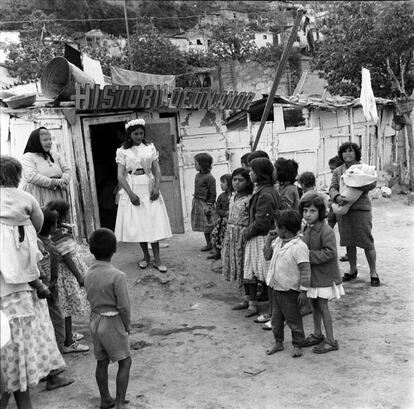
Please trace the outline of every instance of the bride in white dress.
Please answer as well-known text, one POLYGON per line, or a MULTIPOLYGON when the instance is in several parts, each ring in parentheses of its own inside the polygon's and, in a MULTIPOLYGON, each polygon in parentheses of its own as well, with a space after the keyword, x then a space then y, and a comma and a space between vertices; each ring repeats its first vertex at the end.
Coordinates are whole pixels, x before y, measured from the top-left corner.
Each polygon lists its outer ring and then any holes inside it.
POLYGON ((172 236, 170 224, 164 201, 159 189, 161 174, 158 158, 158 152, 153 144, 145 141, 145 121, 141 119, 136 119, 128 122, 125 127, 127 134, 126 140, 121 148, 117 149, 116 156, 116 162, 118 166, 118 181, 122 188, 120 192, 115 229, 115 234, 119 242, 139 242, 144 255, 143 259, 139 261, 139 266, 144 269, 148 266, 150 259, 148 248, 150 242, 154 256, 153 266, 165 274, 167 267, 160 261, 159 241, 172 236))

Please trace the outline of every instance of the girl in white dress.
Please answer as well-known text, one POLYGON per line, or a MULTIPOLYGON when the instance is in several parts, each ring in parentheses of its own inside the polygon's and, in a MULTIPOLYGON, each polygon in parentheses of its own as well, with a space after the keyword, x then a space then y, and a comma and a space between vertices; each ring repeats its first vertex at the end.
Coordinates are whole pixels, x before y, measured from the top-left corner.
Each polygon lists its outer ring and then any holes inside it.
POLYGON ((121 242, 139 242, 144 255, 143 259, 139 261, 139 267, 145 269, 148 265, 151 258, 147 247, 150 242, 154 256, 154 267, 163 273, 167 272, 167 267, 161 262, 159 248, 159 241, 172 236, 169 219, 163 199, 159 189, 161 172, 158 160, 159 155, 154 145, 145 141, 145 121, 141 119, 135 119, 127 123, 125 127, 127 134, 126 140, 116 153, 116 162, 118 166, 118 181, 122 188, 120 192, 115 229, 117 240, 121 242))

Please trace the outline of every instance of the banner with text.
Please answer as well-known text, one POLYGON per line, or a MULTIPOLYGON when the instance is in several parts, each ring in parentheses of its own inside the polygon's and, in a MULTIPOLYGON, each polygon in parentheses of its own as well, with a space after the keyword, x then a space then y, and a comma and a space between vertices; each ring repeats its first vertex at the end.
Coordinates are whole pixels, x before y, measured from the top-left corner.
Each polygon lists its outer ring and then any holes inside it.
POLYGON ((76 84, 76 92, 74 96, 76 109, 81 110, 139 109, 164 108, 180 109, 233 110, 247 110, 255 97, 255 93, 249 92, 225 91, 219 91, 208 88, 184 88, 176 87, 170 93, 167 86, 152 85, 144 86, 135 85, 131 87, 126 85, 107 85, 102 89, 97 85, 91 86, 88 84, 84 85, 76 84))

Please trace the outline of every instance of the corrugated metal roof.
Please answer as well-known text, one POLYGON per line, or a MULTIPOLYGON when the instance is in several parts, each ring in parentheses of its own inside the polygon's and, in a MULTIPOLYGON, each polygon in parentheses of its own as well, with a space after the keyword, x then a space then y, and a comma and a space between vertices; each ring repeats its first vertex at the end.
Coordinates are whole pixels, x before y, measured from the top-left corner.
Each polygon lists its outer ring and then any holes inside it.
MULTIPOLYGON (((274 98, 274 103, 292 105, 304 107, 312 109, 327 110, 335 111, 342 108, 349 107, 354 107, 361 106, 360 99, 348 96, 327 96, 311 95, 284 96, 276 95, 274 98)), ((241 122, 247 114, 249 112, 257 111, 259 109, 264 109, 265 103, 267 100, 267 96, 259 100, 257 100, 252 103, 248 111, 240 111, 233 114, 223 121, 226 126, 241 122)), ((394 101, 389 99, 379 98, 375 98, 377 105, 394 105, 394 101)))

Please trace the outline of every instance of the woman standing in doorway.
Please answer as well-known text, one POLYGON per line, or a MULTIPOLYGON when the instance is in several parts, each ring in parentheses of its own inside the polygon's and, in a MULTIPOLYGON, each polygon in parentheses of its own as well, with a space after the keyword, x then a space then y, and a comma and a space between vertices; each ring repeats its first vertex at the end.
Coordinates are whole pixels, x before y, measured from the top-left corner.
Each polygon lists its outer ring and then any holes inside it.
POLYGON ((151 243, 154 256, 154 267, 163 273, 167 272, 167 268, 160 260, 159 241, 172 236, 169 219, 163 199, 159 189, 161 176, 161 172, 158 160, 158 152, 153 144, 146 141, 145 136, 145 121, 141 119, 136 119, 128 122, 125 126, 127 135, 126 140, 116 153, 116 162, 118 166, 118 180, 121 187, 116 220, 115 234, 119 242, 139 242, 144 255, 143 259, 139 261, 140 268, 144 269, 149 265, 150 257, 147 243, 151 243))
POLYGON ((48 129, 44 127, 40 127, 31 132, 25 148, 22 160, 23 174, 23 182, 22 189, 35 197, 42 207, 50 201, 60 199, 68 200, 68 186, 71 175, 71 171, 64 161, 61 155, 52 149, 52 138, 48 129))
MULTIPOLYGON (((368 195, 368 190, 374 189, 375 183, 368 186, 356 202, 350 208, 347 214, 341 216, 337 215, 337 219, 340 236, 340 246, 346 246, 350 267, 349 273, 345 273, 342 279, 343 283, 354 279, 358 276, 357 263, 357 247, 363 248, 369 265, 370 273, 371 286, 376 287, 380 285, 380 281, 376 269, 376 253, 373 236, 371 232, 372 228, 372 208, 371 201, 368 195)), ((331 184, 329 191, 332 202, 340 205, 344 205, 348 202, 339 194, 341 177, 350 166, 360 163, 361 157, 361 152, 360 148, 357 144, 350 142, 345 142, 339 148, 338 155, 344 162, 341 166, 337 167, 333 172, 331 184)))

